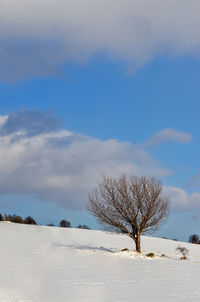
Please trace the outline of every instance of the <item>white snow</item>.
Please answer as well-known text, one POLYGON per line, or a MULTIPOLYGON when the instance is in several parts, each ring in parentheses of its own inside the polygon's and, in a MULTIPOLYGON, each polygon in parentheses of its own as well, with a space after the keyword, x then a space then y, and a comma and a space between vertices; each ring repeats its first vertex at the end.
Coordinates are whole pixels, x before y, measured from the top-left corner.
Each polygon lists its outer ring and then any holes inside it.
POLYGON ((125 235, 117 235, 100 231, 38 226, 32 226, 0 222, 0 302, 15 302, 42 301, 49 302, 53 301, 64 302, 100 302, 104 301, 113 302, 156 302, 200 301, 200 288, 199 284, 200 268, 200 245, 196 245, 157 238, 142 236, 142 256, 133 251, 135 243, 125 235), (189 260, 180 260, 181 255, 177 253, 176 248, 179 244, 189 249, 189 260), (149 252, 154 252, 157 256, 153 259, 145 256, 149 252), (128 248, 133 252, 120 252, 124 248, 128 248), (160 257, 164 253, 167 257, 160 257))

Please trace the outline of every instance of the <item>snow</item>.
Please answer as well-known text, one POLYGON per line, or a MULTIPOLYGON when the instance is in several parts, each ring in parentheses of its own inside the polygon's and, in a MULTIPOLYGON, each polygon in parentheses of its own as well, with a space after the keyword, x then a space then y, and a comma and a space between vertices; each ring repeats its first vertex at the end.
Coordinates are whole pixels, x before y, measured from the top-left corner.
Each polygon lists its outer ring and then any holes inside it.
POLYGON ((1 244, 0 253, 0 301, 19 302, 37 301, 80 302, 100 302, 104 301, 113 302, 156 302, 200 301, 199 273, 200 267, 200 246, 181 242, 145 236, 142 237, 142 256, 133 251, 134 243, 129 237, 100 231, 24 225, 0 222, 0 240, 1 244), (180 260, 181 255, 176 252, 177 245, 184 246, 189 249, 189 260, 180 260), (156 258, 149 258, 145 256, 149 251, 156 254, 156 258), (130 252, 120 252, 124 248, 129 248, 130 252))

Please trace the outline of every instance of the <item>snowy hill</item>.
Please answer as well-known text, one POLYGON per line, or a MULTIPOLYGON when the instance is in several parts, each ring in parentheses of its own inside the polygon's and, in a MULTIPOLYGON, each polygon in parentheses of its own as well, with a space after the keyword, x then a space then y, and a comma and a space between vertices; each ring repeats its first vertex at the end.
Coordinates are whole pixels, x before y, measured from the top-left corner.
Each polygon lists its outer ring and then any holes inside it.
POLYGON ((134 242, 126 236, 107 233, 100 231, 24 225, 0 222, 0 240, 1 244, 0 253, 0 301, 20 301, 71 302, 75 301, 82 302, 130 302, 185 301, 200 301, 199 277, 200 273, 200 245, 195 245, 157 238, 142 236, 142 247, 143 255, 139 256, 134 252, 121 252, 122 248, 134 249, 134 242), (181 255, 176 252, 177 245, 186 246, 189 250, 189 259, 185 261, 179 259, 181 255), (145 256, 149 252, 154 252, 157 256, 153 259, 145 256), (166 257, 161 256, 163 253, 166 257))

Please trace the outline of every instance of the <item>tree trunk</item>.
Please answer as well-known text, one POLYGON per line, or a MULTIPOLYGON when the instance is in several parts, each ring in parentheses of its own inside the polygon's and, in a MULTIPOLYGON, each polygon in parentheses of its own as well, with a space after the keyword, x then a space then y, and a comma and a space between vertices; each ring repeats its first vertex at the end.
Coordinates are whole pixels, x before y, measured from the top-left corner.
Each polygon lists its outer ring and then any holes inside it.
POLYGON ((136 251, 139 253, 141 253, 141 240, 140 233, 137 233, 136 240, 135 241, 136 247, 136 251))

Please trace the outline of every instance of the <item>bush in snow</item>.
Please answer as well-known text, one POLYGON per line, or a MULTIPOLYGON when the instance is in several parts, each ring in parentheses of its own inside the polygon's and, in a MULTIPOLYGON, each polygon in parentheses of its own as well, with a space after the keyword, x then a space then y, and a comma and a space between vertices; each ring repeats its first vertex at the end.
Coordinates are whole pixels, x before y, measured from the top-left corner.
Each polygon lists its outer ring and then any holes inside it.
POLYGON ((190 243, 199 244, 200 243, 199 238, 200 237, 196 234, 191 234, 193 235, 190 235, 188 242, 190 243))
POLYGON ((76 227, 82 229, 86 229, 90 230, 90 228, 86 225, 81 225, 81 224, 76 227))
POLYGON ((27 224, 37 225, 36 221, 30 216, 28 216, 24 219, 24 223, 27 224))
POLYGON ((68 221, 64 219, 63 218, 60 222, 60 227, 66 227, 70 228, 71 227, 71 223, 68 221))
POLYGON ((189 252, 189 250, 185 247, 178 246, 176 249, 178 252, 182 254, 181 260, 186 260, 188 256, 189 252))

